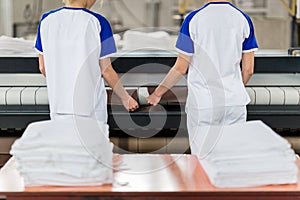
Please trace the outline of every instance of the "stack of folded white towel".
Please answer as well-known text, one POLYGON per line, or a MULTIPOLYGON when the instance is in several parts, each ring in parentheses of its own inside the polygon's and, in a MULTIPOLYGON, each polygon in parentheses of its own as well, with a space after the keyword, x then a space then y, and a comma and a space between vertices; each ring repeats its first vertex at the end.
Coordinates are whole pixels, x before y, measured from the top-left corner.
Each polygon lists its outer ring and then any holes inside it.
POLYGON ((297 183, 297 179, 298 169, 296 163, 296 156, 289 143, 278 135, 271 129, 260 121, 254 121, 243 124, 239 124, 228 126, 197 127, 193 132, 192 136, 192 145, 194 145, 194 150, 200 161, 212 184, 218 187, 224 188, 237 187, 247 187, 278 184, 290 184, 297 183))
POLYGON ((112 145, 107 137, 108 133, 108 126, 93 119, 81 117, 71 117, 64 119, 40 122, 29 125, 22 137, 13 144, 11 153, 17 161, 19 171, 24 180, 26 186, 39 186, 44 185, 67 186, 86 186, 107 184, 112 182, 112 155, 112 145))
POLYGON ((8 55, 20 54, 21 55, 36 55, 36 53, 34 49, 34 41, 30 40, 26 40, 22 38, 14 38, 6 36, 0 36, 0 50, 1 54, 8 55))

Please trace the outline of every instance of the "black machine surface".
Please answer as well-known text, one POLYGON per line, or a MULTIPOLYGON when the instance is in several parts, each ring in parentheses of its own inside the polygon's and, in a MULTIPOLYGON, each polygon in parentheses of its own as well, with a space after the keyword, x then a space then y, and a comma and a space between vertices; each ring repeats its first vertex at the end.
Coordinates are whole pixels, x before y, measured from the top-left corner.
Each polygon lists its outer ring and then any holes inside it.
MULTIPOLYGON (((256 54, 255 65, 255 74, 247 86, 247 90, 251 98, 251 102, 248 108, 248 120, 262 120, 273 128, 281 128, 300 129, 300 57, 280 54, 273 55, 268 53, 256 54)), ((24 129, 31 122, 49 119, 49 109, 47 99, 46 85, 44 80, 39 73, 38 62, 37 56, 3 55, 0 59, 0 129, 24 129)), ((175 88, 166 96, 160 107, 154 108, 143 104, 140 109, 135 112, 127 113, 118 102, 109 101, 109 124, 112 129, 132 129, 136 128, 142 130, 157 128, 157 123, 161 124, 161 121, 166 121, 161 129, 175 129, 177 128, 186 129, 184 108, 186 93, 186 85, 185 80, 181 80, 175 88), (167 100, 172 95, 172 101, 167 100), (174 100, 176 96, 178 100, 174 100), (151 121, 149 117, 150 112, 151 121)), ((151 92, 151 89, 159 83, 176 61, 176 52, 157 52, 141 52, 121 53, 112 59, 113 66, 120 76, 122 81, 126 88, 133 91, 133 93, 139 101, 139 93, 140 88, 145 87, 151 92)))

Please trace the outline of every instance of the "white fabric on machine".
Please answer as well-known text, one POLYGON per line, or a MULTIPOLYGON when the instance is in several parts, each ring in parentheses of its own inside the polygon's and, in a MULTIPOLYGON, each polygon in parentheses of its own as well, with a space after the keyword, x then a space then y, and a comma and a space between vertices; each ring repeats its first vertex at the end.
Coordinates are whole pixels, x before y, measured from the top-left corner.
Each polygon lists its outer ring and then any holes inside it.
POLYGON ((126 31, 124 34, 124 39, 123 37, 124 42, 123 46, 123 50, 134 50, 147 49, 166 50, 170 49, 170 35, 166 32, 162 31, 152 32, 148 33, 139 31, 135 31, 129 30, 131 31, 126 31))
POLYGON ((297 177, 298 169, 295 163, 295 154, 289 143, 274 132, 260 121, 254 121, 241 124, 237 124, 229 126, 211 126, 197 127, 191 132, 194 143, 198 145, 194 147, 194 152, 198 157, 212 184, 218 187, 244 187, 257 186, 269 184, 278 184, 297 183, 297 177))
POLYGON ((28 55, 36 55, 36 54, 33 47, 34 45, 34 41, 28 40, 26 40, 22 38, 14 38, 6 36, 0 36, 0 50, 1 54, 10 55, 20 54, 25 56, 28 55))
POLYGON ((138 89, 138 100, 140 105, 148 105, 149 103, 147 101, 147 97, 149 97, 149 92, 147 87, 141 87, 139 88, 138 89))
POLYGON ((57 120, 47 121, 30 124, 24 133, 21 139, 17 140, 13 145, 10 153, 14 156, 18 163, 18 169, 24 180, 26 186, 45 185, 72 186, 85 185, 100 185, 112 182, 112 149, 113 147, 108 138, 108 126, 96 120, 89 118, 74 116, 68 118, 57 120))

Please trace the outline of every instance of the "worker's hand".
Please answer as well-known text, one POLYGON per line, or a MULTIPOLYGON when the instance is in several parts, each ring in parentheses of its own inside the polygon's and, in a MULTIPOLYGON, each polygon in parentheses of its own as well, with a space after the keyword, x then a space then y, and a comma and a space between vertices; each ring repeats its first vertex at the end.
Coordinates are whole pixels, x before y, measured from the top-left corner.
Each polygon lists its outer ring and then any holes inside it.
POLYGON ((147 102, 152 105, 155 106, 160 102, 161 98, 161 96, 156 95, 154 91, 147 99, 147 102))
POLYGON ((124 106, 126 110, 131 112, 134 111, 139 108, 139 105, 135 99, 130 96, 127 96, 129 97, 125 99, 127 100, 122 100, 123 106, 124 106))

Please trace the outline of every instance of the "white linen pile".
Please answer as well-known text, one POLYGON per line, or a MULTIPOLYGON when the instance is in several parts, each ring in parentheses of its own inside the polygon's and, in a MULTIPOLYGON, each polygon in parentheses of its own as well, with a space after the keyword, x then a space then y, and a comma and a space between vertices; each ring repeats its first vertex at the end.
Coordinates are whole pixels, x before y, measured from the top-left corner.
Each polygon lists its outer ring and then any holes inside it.
POLYGON ((14 38, 6 36, 0 36, 0 53, 3 55, 10 56, 15 56, 15 54, 22 55, 36 55, 36 53, 34 49, 34 41, 30 40, 26 40, 22 38, 14 38))
POLYGON ((21 175, 24 179, 25 186, 41 186, 45 185, 49 186, 53 185, 58 186, 91 186, 112 183, 113 170, 112 169, 112 150, 113 146, 109 141, 108 136, 108 125, 99 122, 91 118, 79 117, 70 117, 70 118, 48 121, 39 122, 30 124, 21 138, 14 143, 10 152, 18 162, 18 169, 21 175))
POLYGON ((173 49, 173 45, 171 49, 171 40, 170 36, 167 32, 163 31, 150 32, 146 32, 130 30, 124 33, 123 40, 123 49, 121 50, 126 50, 137 51, 142 49, 155 50, 168 50, 173 49))
POLYGON ((259 121, 254 121, 243 124, 237 124, 229 126, 224 126, 198 127, 193 130, 192 139, 192 143, 194 150, 200 161, 212 184, 220 188, 243 187, 250 187, 266 185, 285 184, 292 184, 297 183, 297 179, 298 169, 296 163, 296 156, 289 143, 278 135, 269 127, 259 121))

